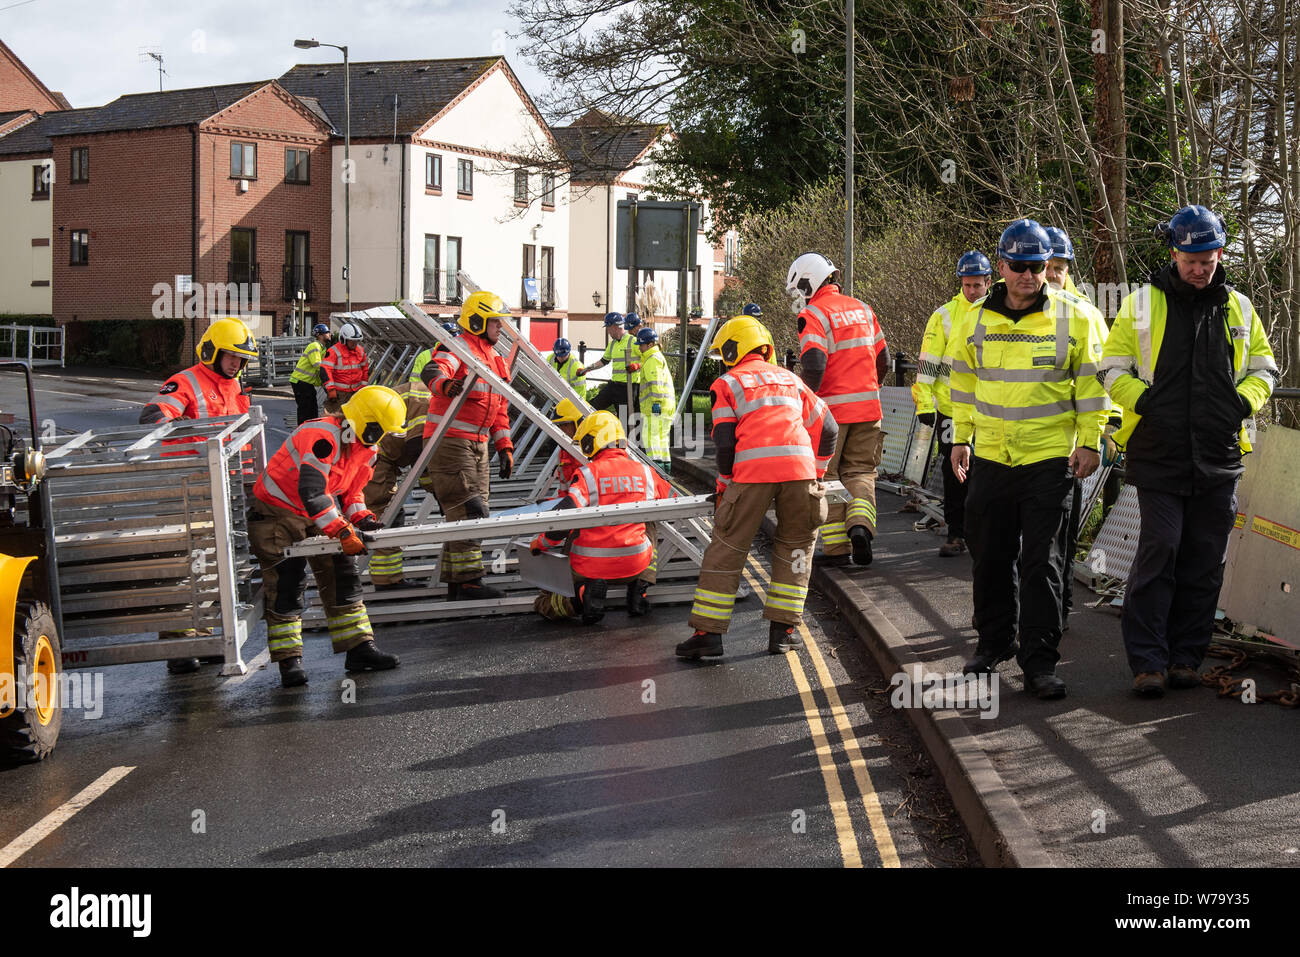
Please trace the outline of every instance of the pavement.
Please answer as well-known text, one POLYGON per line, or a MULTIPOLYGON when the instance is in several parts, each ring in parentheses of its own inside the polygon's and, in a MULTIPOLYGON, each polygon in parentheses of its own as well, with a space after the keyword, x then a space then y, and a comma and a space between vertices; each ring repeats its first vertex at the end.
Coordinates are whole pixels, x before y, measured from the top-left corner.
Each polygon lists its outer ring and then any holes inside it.
MULTIPOLYGON (((1057 672, 1069 686, 1066 699, 1045 703, 1023 693, 1022 675, 1014 661, 1001 665, 996 717, 981 716, 979 709, 906 708, 945 778, 986 863, 1082 867, 1295 866, 1300 864, 1300 777, 1296 776, 1298 712, 1270 703, 1247 704, 1204 687, 1172 692, 1154 702, 1133 696, 1117 612, 1082 585, 1075 584, 1075 604, 1057 672)), ((942 558, 936 553, 944 538, 914 530, 915 513, 900 513, 904 499, 883 490, 878 493, 879 528, 871 567, 817 571, 814 580, 847 617, 859 619, 858 633, 888 675, 919 661, 927 673, 956 674, 974 649, 969 556, 942 558)), ((1252 664, 1237 674, 1255 678, 1261 692, 1280 687, 1279 673, 1265 664, 1252 664)), ((690 471, 709 482, 716 469, 707 451, 703 459, 673 464, 678 475, 690 471)))
MULTIPOLYGON (((808 606, 805 650, 769 656, 760 598, 739 601, 723 659, 701 663, 676 660, 672 647, 689 634, 687 605, 656 606, 648 619, 634 620, 614 609, 599 628, 547 622, 532 615, 377 627, 378 645, 403 659, 397 671, 346 677, 323 632, 306 636, 307 687, 282 690, 259 626, 244 649, 250 672, 223 679, 214 665, 190 676, 169 676, 161 662, 73 672, 84 685, 68 697, 59 747, 44 763, 0 769, 0 867, 185 866, 799 866, 938 867, 980 863, 936 771, 904 716, 884 705, 877 691, 886 683, 831 603, 814 594, 808 606)), ((130 424, 157 387, 158 379, 68 371, 37 374, 38 415, 63 433, 130 424)), ((287 395, 258 391, 273 426, 293 409, 287 395)), ((19 409, 17 385, 0 377, 0 408, 19 409)), ((761 540, 748 573, 759 590, 767 577, 761 540)))

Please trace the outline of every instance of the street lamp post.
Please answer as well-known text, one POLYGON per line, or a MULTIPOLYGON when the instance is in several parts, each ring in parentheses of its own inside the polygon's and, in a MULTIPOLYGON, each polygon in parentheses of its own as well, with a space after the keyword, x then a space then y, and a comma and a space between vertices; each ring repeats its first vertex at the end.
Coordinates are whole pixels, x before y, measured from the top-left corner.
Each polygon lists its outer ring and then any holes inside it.
POLYGON ((350 162, 350 75, 348 53, 348 47, 321 42, 314 39, 298 39, 294 41, 295 48, 308 49, 324 46, 340 50, 343 54, 345 70, 344 82, 345 104, 345 152, 344 175, 345 197, 345 259, 344 270, 346 309, 348 313, 352 312, 350 286, 350 184, 352 173, 350 162))

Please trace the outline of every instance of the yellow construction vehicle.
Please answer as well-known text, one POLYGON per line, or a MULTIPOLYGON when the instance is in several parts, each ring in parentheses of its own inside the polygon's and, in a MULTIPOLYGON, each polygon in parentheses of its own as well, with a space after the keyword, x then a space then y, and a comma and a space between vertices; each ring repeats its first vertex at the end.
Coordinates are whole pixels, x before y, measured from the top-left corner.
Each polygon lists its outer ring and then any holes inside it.
POLYGON ((39 760, 51 754, 58 737, 62 719, 59 697, 61 650, 52 606, 57 609, 58 588, 48 490, 40 484, 46 467, 40 445, 31 370, 24 363, 0 362, 0 371, 22 371, 26 381, 31 439, 26 443, 6 424, 0 424, 0 761, 39 760))

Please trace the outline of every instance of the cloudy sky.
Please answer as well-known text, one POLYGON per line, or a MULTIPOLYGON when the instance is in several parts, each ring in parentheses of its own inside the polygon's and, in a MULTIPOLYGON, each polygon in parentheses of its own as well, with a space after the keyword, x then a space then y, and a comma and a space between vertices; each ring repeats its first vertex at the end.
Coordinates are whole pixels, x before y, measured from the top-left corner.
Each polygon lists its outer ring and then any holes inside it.
POLYGON ((519 54, 519 42, 508 35, 518 27, 507 12, 508 0, 240 0, 0 0, 0 40, 4 41, 49 88, 64 93, 74 107, 102 105, 123 94, 158 90, 157 63, 141 54, 147 50, 162 52, 167 89, 275 78, 296 63, 337 62, 342 55, 333 49, 296 50, 292 41, 300 36, 348 46, 351 61, 415 59, 504 54, 534 98, 545 90, 544 80, 519 54))

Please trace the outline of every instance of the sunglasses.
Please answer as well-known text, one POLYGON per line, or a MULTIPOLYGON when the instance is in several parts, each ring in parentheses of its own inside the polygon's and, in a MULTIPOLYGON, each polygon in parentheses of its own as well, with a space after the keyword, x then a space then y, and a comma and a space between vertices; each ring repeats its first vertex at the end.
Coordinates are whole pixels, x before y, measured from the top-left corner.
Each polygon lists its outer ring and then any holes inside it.
POLYGON ((1003 260, 1009 269, 1018 274, 1028 271, 1037 274, 1044 272, 1047 266, 1047 262, 1037 261, 1032 262, 1003 260))

